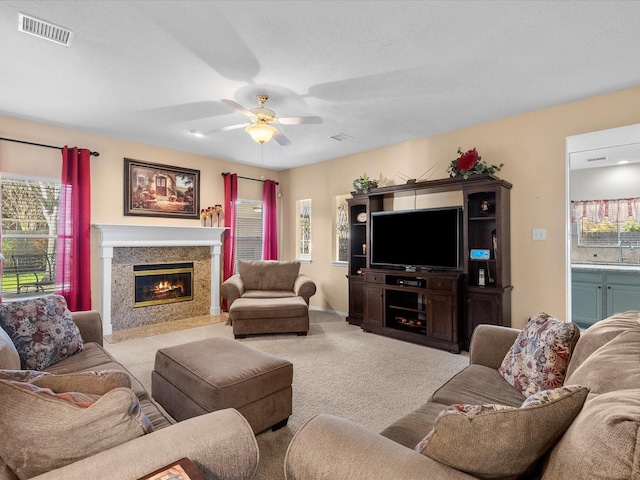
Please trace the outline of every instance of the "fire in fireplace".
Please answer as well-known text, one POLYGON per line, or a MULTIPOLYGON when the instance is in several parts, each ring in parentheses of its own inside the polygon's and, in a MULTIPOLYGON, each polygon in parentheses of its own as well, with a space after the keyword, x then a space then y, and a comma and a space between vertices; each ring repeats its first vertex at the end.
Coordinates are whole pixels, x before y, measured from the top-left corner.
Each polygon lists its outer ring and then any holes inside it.
POLYGON ((158 264, 148 265, 134 265, 133 268, 135 280, 134 285, 134 307, 141 307, 193 300, 193 262, 189 263, 158 264))

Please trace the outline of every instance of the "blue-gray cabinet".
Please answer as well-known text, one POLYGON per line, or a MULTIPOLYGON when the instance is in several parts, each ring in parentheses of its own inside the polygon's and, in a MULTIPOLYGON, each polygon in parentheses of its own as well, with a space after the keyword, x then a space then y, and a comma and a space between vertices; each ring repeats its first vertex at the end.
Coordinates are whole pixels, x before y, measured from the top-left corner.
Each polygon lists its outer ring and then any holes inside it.
POLYGON ((596 322, 614 314, 630 310, 640 310, 640 272, 631 272, 573 269, 572 274, 572 320, 582 327, 587 328, 596 322))

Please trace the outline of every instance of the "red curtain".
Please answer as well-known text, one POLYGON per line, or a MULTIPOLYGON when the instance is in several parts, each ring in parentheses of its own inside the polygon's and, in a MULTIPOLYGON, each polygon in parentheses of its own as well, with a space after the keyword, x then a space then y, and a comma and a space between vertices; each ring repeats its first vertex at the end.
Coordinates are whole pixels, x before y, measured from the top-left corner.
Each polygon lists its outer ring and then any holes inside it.
MULTIPOLYGON (((226 208, 224 217, 225 223, 225 227, 229 227, 224 234, 224 253, 223 276, 223 281, 234 275, 235 257, 234 250, 236 226, 236 203, 238 195, 237 174, 227 173, 224 177, 224 200, 226 208)), ((222 299, 222 310, 228 310, 226 299, 222 299)))
POLYGON ((90 218, 91 208, 90 185, 90 151, 85 149, 71 148, 65 146, 62 150, 62 156, 63 162, 61 180, 60 213, 58 232, 56 275, 56 293, 64 296, 71 311, 91 310, 90 257, 90 218))
POLYGON ((276 188, 276 182, 272 180, 267 180, 264 182, 263 195, 264 217, 263 240, 263 260, 278 260, 277 227, 276 188))

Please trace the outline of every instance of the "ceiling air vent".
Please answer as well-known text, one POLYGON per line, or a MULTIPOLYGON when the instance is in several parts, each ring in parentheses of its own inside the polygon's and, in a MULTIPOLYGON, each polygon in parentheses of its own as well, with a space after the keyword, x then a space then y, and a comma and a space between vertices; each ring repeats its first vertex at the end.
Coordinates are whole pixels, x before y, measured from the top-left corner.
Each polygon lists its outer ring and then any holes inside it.
POLYGON ((337 134, 329 137, 331 138, 338 141, 343 141, 348 140, 354 138, 344 133, 339 133, 337 134))
POLYGON ((18 30, 22 32, 42 38, 67 47, 70 46, 73 36, 73 32, 63 27, 54 24, 22 13, 18 13, 18 30))

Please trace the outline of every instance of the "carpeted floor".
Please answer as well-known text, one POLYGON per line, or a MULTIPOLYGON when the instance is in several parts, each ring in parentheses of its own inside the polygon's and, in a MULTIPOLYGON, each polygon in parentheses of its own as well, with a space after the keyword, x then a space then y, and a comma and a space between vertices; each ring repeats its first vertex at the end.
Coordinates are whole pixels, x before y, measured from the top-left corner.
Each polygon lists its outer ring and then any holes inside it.
MULTIPOLYGON (((308 336, 284 335, 269 335, 249 337, 240 341, 254 348, 291 361, 294 366, 293 391, 293 413, 287 426, 275 432, 268 431, 257 436, 260 452, 260 461, 255 480, 275 480, 284 478, 283 465, 286 449, 294 433, 307 420, 318 413, 328 413, 351 419, 376 433, 423 403, 435 389, 468 364, 467 353, 458 355, 364 332, 359 327, 346 324, 344 317, 317 311, 310 311, 311 324, 308 336)), ((224 336, 233 338, 232 327, 222 322, 200 327, 109 344, 105 342, 105 348, 130 370, 150 391, 150 378, 157 349, 213 336, 224 336)))

